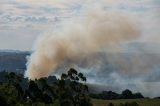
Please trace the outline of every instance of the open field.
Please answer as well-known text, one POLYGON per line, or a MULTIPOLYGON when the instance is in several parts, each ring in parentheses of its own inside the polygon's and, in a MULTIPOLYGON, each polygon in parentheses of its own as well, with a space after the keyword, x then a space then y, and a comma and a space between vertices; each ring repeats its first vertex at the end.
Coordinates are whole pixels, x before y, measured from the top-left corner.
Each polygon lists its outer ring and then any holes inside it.
POLYGON ((117 106, 121 103, 132 102, 136 102, 141 106, 160 106, 160 99, 131 99, 125 100, 127 99, 123 100, 124 99, 120 100, 104 100, 93 99, 92 98, 93 106, 107 106, 107 104, 112 102, 115 106, 117 106))

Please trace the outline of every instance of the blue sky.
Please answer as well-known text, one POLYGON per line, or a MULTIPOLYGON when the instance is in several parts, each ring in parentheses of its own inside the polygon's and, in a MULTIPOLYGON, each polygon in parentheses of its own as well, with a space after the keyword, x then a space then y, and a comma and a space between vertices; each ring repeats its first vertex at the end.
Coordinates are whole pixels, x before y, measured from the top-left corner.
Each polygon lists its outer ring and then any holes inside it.
MULTIPOLYGON (((60 22, 69 18, 71 18, 78 15, 87 8, 91 6, 95 6, 95 4, 103 4, 104 8, 108 11, 123 11, 131 15, 133 19, 140 26, 142 34, 142 38, 139 38, 138 43, 146 43, 146 41, 148 45, 155 46, 159 47, 160 33, 160 29, 159 25, 160 21, 160 1, 158 0, 103 0, 98 1, 94 0, 42 0, 1 0, 0 3, 0 49, 9 49, 28 50, 32 50, 33 45, 36 38, 45 32, 54 29, 56 25, 60 22)), ((156 51, 157 53, 157 48, 156 51)))

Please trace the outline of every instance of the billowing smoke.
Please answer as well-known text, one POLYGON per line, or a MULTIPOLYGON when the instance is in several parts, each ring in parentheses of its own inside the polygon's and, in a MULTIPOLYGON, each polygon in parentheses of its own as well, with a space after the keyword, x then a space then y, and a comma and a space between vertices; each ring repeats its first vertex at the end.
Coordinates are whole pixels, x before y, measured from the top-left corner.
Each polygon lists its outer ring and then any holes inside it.
MULTIPOLYGON (((95 58, 94 60, 94 55, 98 55, 101 52, 105 53, 108 50, 106 49, 112 47, 115 45, 117 46, 125 42, 127 42, 134 39, 139 35, 139 31, 138 30, 135 26, 130 20, 127 15, 118 13, 118 12, 114 13, 110 12, 105 12, 101 9, 97 9, 97 10, 87 12, 78 17, 73 18, 62 23, 61 26, 56 29, 55 30, 54 28, 52 33, 47 33, 39 38, 38 39, 35 46, 35 50, 34 52, 30 57, 28 61, 27 66, 26 76, 30 79, 38 79, 42 77, 46 77, 51 73, 57 69, 57 68, 62 66, 68 62, 67 65, 71 63, 75 64, 80 67, 79 64, 85 60, 86 61, 90 60, 85 64, 83 68, 91 67, 97 64, 101 61, 101 58, 95 58)), ((119 48, 114 48, 117 49, 119 48)))

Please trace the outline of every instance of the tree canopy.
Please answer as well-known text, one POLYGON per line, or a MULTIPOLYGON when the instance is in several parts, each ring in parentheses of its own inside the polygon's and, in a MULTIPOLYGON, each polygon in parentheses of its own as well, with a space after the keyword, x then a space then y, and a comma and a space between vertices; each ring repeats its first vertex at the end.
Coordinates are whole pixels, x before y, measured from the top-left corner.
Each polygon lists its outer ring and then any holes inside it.
POLYGON ((75 69, 71 68, 67 73, 62 73, 60 79, 54 77, 42 78, 34 80, 25 80, 26 81, 26 85, 23 89, 22 85, 24 82, 24 78, 20 75, 17 74, 13 72, 9 73, 6 72, 5 79, 5 81, 1 82, 0 85, 0 102, 3 103, 3 106, 50 106, 50 105, 55 106, 92 106, 90 99, 88 95, 89 89, 88 91, 88 86, 85 84, 86 78, 82 73, 78 73, 75 69))

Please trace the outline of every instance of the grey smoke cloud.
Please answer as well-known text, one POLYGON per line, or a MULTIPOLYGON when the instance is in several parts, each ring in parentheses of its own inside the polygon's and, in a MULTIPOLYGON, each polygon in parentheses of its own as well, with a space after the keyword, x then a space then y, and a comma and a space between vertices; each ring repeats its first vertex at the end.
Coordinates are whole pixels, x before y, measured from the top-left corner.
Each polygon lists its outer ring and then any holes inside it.
MULTIPOLYGON (((74 19, 73 17, 69 22, 61 24, 63 25, 62 29, 55 30, 53 33, 49 33, 39 38, 37 42, 35 47, 35 51, 31 56, 28 62, 27 67, 26 76, 27 76, 31 79, 37 79, 42 77, 46 77, 52 72, 59 66, 61 66, 64 62, 66 60, 72 61, 75 64, 80 62, 85 58, 97 53, 101 51, 105 52, 106 48, 112 45, 117 45, 121 43, 129 41, 138 37, 139 33, 138 29, 135 26, 129 19, 127 15, 121 14, 116 12, 116 13, 108 13, 98 8, 93 11, 89 11, 82 15, 83 17, 77 19, 77 17, 74 19)), ((91 58, 89 58, 86 67, 93 66, 93 64, 101 61, 91 58)))
POLYGON ((71 67, 73 67, 82 72, 87 78, 87 80, 91 87, 93 86, 95 91, 99 92, 105 90, 110 90, 114 91, 119 92, 119 93, 125 89, 130 89, 134 92, 140 92, 145 96, 154 97, 159 96, 160 92, 156 90, 160 87, 160 73, 159 68, 160 70, 159 62, 160 64, 160 58, 159 53, 150 53, 142 51, 138 50, 140 51, 135 50, 133 53, 133 51, 129 52, 124 51, 118 52, 99 52, 86 57, 87 58, 83 58, 78 62, 73 62, 66 60, 64 64, 66 64, 57 68, 55 72, 53 72, 54 76, 56 74, 60 75, 62 72, 67 71, 70 66, 70 62, 78 65, 71 65, 71 67))
MULTIPOLYGON (((160 92, 156 90, 159 86, 160 88, 160 73, 159 68, 160 70, 159 62, 160 64, 160 58, 159 53, 155 53, 137 52, 120 52, 118 53, 107 53, 107 55, 105 56, 100 54, 98 58, 97 56, 98 59, 101 58, 101 63, 99 67, 98 68, 96 64, 95 67, 94 67, 86 69, 83 68, 78 70, 83 70, 81 71, 86 72, 85 75, 87 75, 88 81, 89 82, 93 84, 101 84, 100 88, 97 87, 98 91, 103 90, 112 90, 120 92, 125 89, 127 88, 133 90, 131 91, 139 92, 143 93, 145 96, 156 97, 154 96, 159 96, 160 92), (92 70, 90 71, 85 71, 87 70, 92 70)), ((96 57, 94 56, 93 56, 94 58, 96 57)))
MULTIPOLYGON (((96 83, 100 84, 105 85, 104 90, 108 89, 118 91, 128 88, 139 91, 148 96, 159 96, 160 92, 156 90, 160 88, 160 73, 159 69, 160 59, 159 52, 160 54, 160 36, 159 38, 160 28, 159 26, 160 20, 159 8, 160 2, 159 0, 117 0, 61 0, 63 1, 57 0, 13 0, 15 1, 7 0, 1 0, 0 3, 0 49, 10 49, 31 50, 33 43, 38 36, 45 31, 50 28, 53 30, 53 26, 55 26, 55 24, 59 24, 59 21, 64 20, 68 20, 66 27, 70 27, 70 23, 74 24, 78 22, 74 18, 74 22, 70 22, 68 18, 73 18, 74 15, 77 15, 83 17, 81 13, 87 9, 85 8, 90 8, 91 10, 99 5, 106 9, 107 13, 110 12, 119 10, 128 13, 126 14, 131 14, 131 18, 138 20, 140 29, 143 34, 136 42, 123 45, 125 47, 109 47, 110 44, 107 44, 107 47, 102 49, 99 51, 94 51, 94 53, 89 55, 84 55, 79 59, 74 56, 74 60, 68 57, 64 59, 64 62, 60 62, 61 64, 56 66, 54 71, 52 71, 54 68, 49 71, 51 73, 60 73, 77 64, 76 68, 81 71, 87 76, 88 82, 92 83, 96 83), (114 52, 108 54, 109 49, 114 52)), ((114 16, 113 21, 115 17, 120 18, 122 21, 125 20, 119 13, 111 16, 114 16)), ((50 35, 49 39, 56 34, 55 33, 54 30, 50 35)), ((49 49, 45 49, 47 54, 52 54, 49 49)), ((58 30, 62 31, 67 30, 63 27, 58 30)), ((114 45, 119 45, 114 41, 113 39, 114 45)), ((94 11, 96 11, 97 7, 94 11)), ((66 39, 66 37, 63 38, 66 39)))
MULTIPOLYGON (((62 22, 61 26, 57 29, 53 29, 54 31, 46 34, 38 38, 37 42, 35 45, 35 51, 29 59, 28 64, 28 68, 25 75, 32 79, 43 77, 53 74, 60 73, 66 70, 70 67, 76 67, 78 70, 83 72, 88 78, 88 82, 102 84, 108 86, 105 88, 113 90, 120 91, 128 88, 134 91, 139 91, 148 96, 159 96, 160 92, 157 92, 158 87, 160 86, 159 81, 159 66, 160 61, 158 44, 152 47, 147 41, 152 41, 151 43, 159 41, 159 36, 157 36, 158 30, 156 32, 154 28, 156 23, 150 24, 150 20, 154 17, 150 17, 150 14, 154 11, 147 13, 145 19, 141 18, 140 21, 144 20, 143 24, 141 24, 145 26, 145 32, 141 38, 142 44, 145 42, 144 45, 137 45, 137 43, 133 44, 129 42, 137 38, 137 35, 139 35, 139 30, 126 14, 121 14, 121 12, 113 13, 113 11, 109 11, 105 12, 100 9, 96 9, 92 10, 92 5, 91 8, 92 11, 85 12, 85 14, 79 14, 80 18, 73 18, 66 21, 68 22, 62 22), (156 37, 151 36, 154 32, 156 37), (120 47, 124 44, 124 45, 128 47, 120 47)), ((138 18, 142 17, 141 12, 138 18)))

